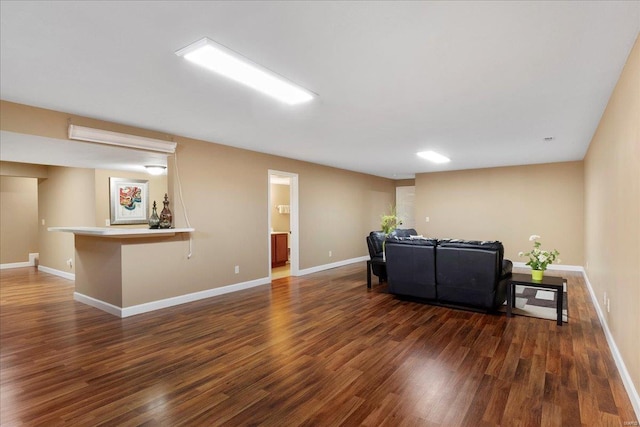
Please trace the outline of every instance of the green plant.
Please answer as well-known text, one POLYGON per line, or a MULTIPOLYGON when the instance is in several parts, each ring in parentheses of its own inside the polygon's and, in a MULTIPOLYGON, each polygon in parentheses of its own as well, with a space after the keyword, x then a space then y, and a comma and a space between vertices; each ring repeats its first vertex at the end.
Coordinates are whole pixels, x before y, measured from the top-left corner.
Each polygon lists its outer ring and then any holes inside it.
POLYGON ((548 251, 540 249, 541 244, 538 239, 540 239, 540 235, 530 235, 529 241, 534 241, 534 248, 529 252, 519 252, 519 257, 529 257, 529 261, 525 264, 536 270, 546 270, 548 265, 549 265, 556 261, 559 263, 562 261, 558 258, 559 254, 558 250, 548 251))
POLYGON ((381 228, 386 237, 391 233, 400 225, 402 225, 402 221, 398 217, 396 212, 396 208, 390 205, 390 210, 391 210, 390 214, 383 214, 381 217, 381 228))

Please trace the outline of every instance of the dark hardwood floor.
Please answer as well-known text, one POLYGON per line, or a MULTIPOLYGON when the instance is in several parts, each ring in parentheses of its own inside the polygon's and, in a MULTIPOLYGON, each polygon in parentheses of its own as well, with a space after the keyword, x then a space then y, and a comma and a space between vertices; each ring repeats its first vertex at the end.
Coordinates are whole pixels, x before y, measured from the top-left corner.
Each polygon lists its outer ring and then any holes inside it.
POLYGON ((3 426, 24 425, 159 425, 163 426, 194 425, 440 426, 615 426, 637 422, 580 273, 568 273, 569 323, 560 327, 550 320, 476 313, 401 301, 386 293, 384 284, 367 291, 364 262, 302 277, 276 280, 274 284, 122 319, 74 301, 72 282, 30 268, 1 271, 1 341, 0 422, 3 426))

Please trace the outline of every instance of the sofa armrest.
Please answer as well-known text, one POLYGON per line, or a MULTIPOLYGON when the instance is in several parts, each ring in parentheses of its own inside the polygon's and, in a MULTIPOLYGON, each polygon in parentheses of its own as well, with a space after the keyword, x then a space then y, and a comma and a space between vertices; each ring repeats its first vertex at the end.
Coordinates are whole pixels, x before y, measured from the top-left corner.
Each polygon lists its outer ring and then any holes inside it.
POLYGON ((503 278, 508 276, 512 274, 513 265, 512 261, 507 259, 503 259, 502 264, 502 268, 500 277, 503 278))

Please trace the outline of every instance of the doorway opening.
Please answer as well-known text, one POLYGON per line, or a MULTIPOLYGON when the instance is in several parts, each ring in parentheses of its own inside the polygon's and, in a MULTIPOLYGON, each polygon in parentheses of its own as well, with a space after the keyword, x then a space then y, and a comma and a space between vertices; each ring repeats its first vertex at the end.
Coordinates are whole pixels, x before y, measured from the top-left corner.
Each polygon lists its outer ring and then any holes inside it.
POLYGON ((269 170, 268 177, 268 218, 269 266, 270 272, 269 276, 271 280, 298 275, 299 266, 298 239, 298 175, 293 173, 269 170))

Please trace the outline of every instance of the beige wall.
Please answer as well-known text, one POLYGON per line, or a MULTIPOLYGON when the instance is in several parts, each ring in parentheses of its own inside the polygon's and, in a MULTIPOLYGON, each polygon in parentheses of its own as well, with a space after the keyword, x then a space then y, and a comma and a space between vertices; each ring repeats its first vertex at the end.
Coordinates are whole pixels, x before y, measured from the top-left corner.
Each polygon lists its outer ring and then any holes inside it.
POLYGON ((48 232, 47 227, 70 226, 95 226, 95 199, 94 170, 88 169, 57 167, 51 166, 48 172, 48 178, 41 181, 38 186, 38 203, 40 220, 45 220, 45 225, 38 221, 40 258, 39 265, 74 274, 75 266, 68 268, 66 260, 75 258, 73 233, 48 232))
POLYGON ((587 275, 601 306, 605 291, 610 301, 610 313, 603 309, 608 325, 632 378, 636 390, 640 390, 640 294, 640 41, 637 40, 591 142, 585 160, 585 254, 587 275))
POLYGON ((290 214, 284 213, 280 213, 277 208, 278 205, 290 205, 290 186, 283 184, 271 184, 271 203, 270 207, 271 213, 271 228, 275 231, 284 231, 288 232, 290 229, 290 214))
MULTIPOLYGON (((79 235, 75 237, 75 272, 76 276, 75 285, 75 291, 81 294, 119 307, 123 307, 122 270, 122 247, 120 239, 100 238, 79 235)), ((70 235, 73 241, 73 235, 69 233, 51 233, 58 235, 70 235)))
POLYGON ((69 123, 77 125, 97 128, 117 132, 170 141, 172 137, 163 133, 105 121, 89 118, 68 113, 61 112, 0 100, 0 126, 2 130, 31 135, 36 135, 67 140, 68 136, 68 127, 69 123))
POLYGON ((48 167, 44 165, 40 165, 19 163, 12 162, 0 161, 0 175, 3 176, 22 177, 37 178, 47 178, 48 174, 48 167))
MULTIPOLYGON (((170 272, 157 256, 147 260, 145 253, 132 246, 127 250, 142 263, 149 264, 152 277, 174 277, 177 270, 182 275, 164 289, 149 285, 147 295, 122 296, 125 306, 132 301, 154 300, 267 277, 269 273, 268 174, 269 169, 299 174, 300 269, 305 269, 368 255, 364 237, 372 230, 378 229, 380 216, 394 201, 395 186, 392 180, 175 136, 184 199, 191 226, 196 228, 192 242, 193 256, 188 260, 189 242, 178 238, 165 246, 163 255, 179 262, 170 272), (235 265, 240 266, 240 274, 233 273, 235 265)), ((103 177, 99 171, 80 169, 51 167, 48 178, 40 184, 41 214, 47 221, 40 234, 42 264, 59 270, 74 272, 66 267, 66 259, 73 258, 73 237, 64 233, 42 232, 49 226, 104 225, 106 202, 100 196, 103 177), (82 200, 96 200, 96 203, 82 203, 82 200)), ((77 124, 169 140, 166 135, 52 111, 2 101, 0 124, 3 130, 65 139, 68 119, 77 124)), ((178 194, 174 158, 169 158, 168 190, 176 227, 187 225, 178 194)))
POLYGON ((395 201, 395 188, 393 181, 345 171, 307 164, 305 168, 300 170, 300 246, 305 249, 301 254, 301 268, 308 268, 316 265, 334 262, 368 254, 365 238, 371 230, 380 230, 380 218, 395 201), (328 251, 332 251, 333 257, 329 257, 328 251))
POLYGON ((29 258, 29 253, 38 253, 38 184, 36 178, 29 178, 5 176, 0 176, 0 264, 27 262, 29 258))
MULTIPOLYGON (((269 169, 298 174, 299 182, 300 268, 304 269, 367 255, 365 237, 369 231, 379 227, 379 216, 393 201, 395 189, 391 180, 371 176, 195 140, 176 138, 183 193, 191 225, 198 230, 194 234, 194 255, 191 261, 196 269, 210 278, 211 287, 268 276, 268 231, 267 214, 270 204, 267 195, 269 169), (239 276, 232 273, 235 265, 241 267, 239 276), (220 241, 224 241, 224 249, 220 249, 220 241), (202 266, 197 265, 204 258, 202 266)), ((176 217, 179 225, 186 225, 181 210, 177 210, 176 217)))
POLYGON ((544 249, 558 249, 563 264, 583 266, 583 218, 584 214, 583 179, 583 162, 560 163, 421 174, 416 175, 416 224, 418 232, 426 236, 441 238, 455 238, 502 241, 505 247, 505 256, 513 261, 527 261, 517 256, 519 251, 526 251, 532 247, 528 239, 531 234, 540 234, 544 249), (428 215, 430 222, 424 221, 428 215))

